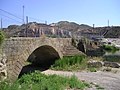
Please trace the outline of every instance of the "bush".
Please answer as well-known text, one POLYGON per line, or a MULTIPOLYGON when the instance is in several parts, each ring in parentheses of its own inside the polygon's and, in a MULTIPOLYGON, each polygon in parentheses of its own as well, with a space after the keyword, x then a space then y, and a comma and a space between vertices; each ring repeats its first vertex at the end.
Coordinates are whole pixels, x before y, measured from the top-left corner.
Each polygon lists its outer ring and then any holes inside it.
POLYGON ((120 55, 107 55, 103 57, 103 61, 116 62, 120 63, 120 55))
POLYGON ((5 38, 5 37, 2 31, 0 31, 0 46, 2 44, 5 38))
POLYGON ((87 65, 86 64, 86 57, 82 55, 81 56, 77 56, 65 57, 61 58, 63 59, 56 60, 54 65, 51 66, 51 69, 60 70, 66 70, 70 71, 75 70, 80 70, 85 69, 87 65))
POLYGON ((108 45, 103 45, 103 49, 108 52, 113 52, 113 53, 119 50, 120 49, 114 46, 108 45))
POLYGON ((90 85, 84 82, 79 81, 76 76, 68 77, 64 77, 56 75, 47 75, 43 74, 38 71, 35 72, 30 74, 23 75, 20 79, 19 78, 16 82, 12 83, 0 82, 0 90, 64 90, 69 88, 72 89, 81 89, 79 90, 83 89, 82 90, 86 87, 90 87, 88 86, 90 85))

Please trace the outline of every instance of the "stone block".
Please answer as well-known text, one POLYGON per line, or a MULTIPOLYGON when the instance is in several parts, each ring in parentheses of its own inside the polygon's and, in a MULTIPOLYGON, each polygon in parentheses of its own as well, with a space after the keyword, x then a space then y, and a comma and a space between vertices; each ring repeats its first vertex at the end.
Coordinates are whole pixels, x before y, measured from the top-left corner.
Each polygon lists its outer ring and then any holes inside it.
POLYGON ((104 66, 106 67, 119 68, 120 66, 117 62, 114 62, 104 61, 104 66))
POLYGON ((89 61, 88 64, 88 68, 91 67, 99 68, 103 66, 103 62, 99 61, 96 61, 92 60, 94 61, 89 61))

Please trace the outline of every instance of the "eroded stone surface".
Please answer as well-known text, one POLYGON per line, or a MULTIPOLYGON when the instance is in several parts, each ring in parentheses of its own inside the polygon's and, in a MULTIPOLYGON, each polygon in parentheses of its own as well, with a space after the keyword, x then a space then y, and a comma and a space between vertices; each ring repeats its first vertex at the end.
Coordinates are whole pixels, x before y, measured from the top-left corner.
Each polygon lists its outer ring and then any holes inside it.
POLYGON ((6 60, 5 54, 0 54, 0 80, 3 80, 7 78, 7 68, 6 64, 7 58, 6 60))
POLYGON ((76 55, 80 54, 78 55, 84 54, 71 45, 72 43, 71 38, 55 38, 39 37, 19 37, 13 38, 13 37, 6 40, 5 41, 3 45, 3 51, 5 54, 7 58, 7 65, 8 71, 7 69, 8 74, 8 78, 13 79, 17 78, 19 75, 23 67, 24 66, 26 65, 26 61, 29 59, 33 59, 29 61, 31 61, 36 63, 40 65, 40 64, 45 65, 50 62, 53 61, 54 63, 54 60, 50 60, 53 59, 58 59, 58 57, 62 58, 64 56, 72 56, 78 54, 76 55), (47 58, 51 58, 51 59, 47 59, 47 58), (37 60, 38 62, 34 61, 37 60), (34 52, 36 53, 33 53, 34 52))

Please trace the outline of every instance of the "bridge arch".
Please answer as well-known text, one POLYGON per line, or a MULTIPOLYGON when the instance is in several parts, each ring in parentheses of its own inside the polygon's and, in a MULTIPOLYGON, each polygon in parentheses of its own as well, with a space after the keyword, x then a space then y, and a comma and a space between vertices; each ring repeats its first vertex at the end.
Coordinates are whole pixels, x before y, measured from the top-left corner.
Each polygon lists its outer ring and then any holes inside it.
POLYGON ((27 60, 31 62, 36 65, 37 63, 38 67, 43 65, 43 66, 48 64, 49 65, 53 63, 54 63, 55 59, 61 58, 66 55, 66 49, 63 49, 69 46, 71 46, 71 39, 67 38, 63 39, 65 38, 32 38, 28 37, 28 38, 19 37, 17 38, 12 38, 6 39, 6 41, 4 43, 3 48, 2 48, 4 53, 5 53, 7 61, 8 61, 6 67, 7 65, 7 75, 8 73, 7 77, 11 80, 16 80, 20 73, 23 68, 24 67, 28 65, 28 63, 26 63, 27 60), (50 58, 48 61, 47 58, 50 57, 50 58), (44 58, 41 56, 44 55, 44 58), (43 59, 40 58, 42 57, 43 59), (43 62, 44 61, 46 62, 43 62), (50 61, 52 62, 49 62, 50 61))
POLYGON ((45 45, 41 46, 35 49, 30 55, 27 60, 28 61, 32 63, 34 65, 36 65, 42 67, 49 66, 55 62, 55 60, 60 58, 61 57, 58 51, 53 47, 49 45, 45 45))
POLYGON ((79 41, 77 45, 77 49, 78 49, 84 53, 86 53, 86 49, 84 43, 81 41, 79 41))
POLYGON ((55 60, 59 59, 60 58, 61 58, 59 51, 57 51, 55 47, 48 45, 44 45, 40 46, 33 50, 33 51, 28 57, 27 61, 32 63, 29 65, 23 66, 20 70, 18 77, 19 78, 24 74, 31 73, 29 72, 34 72, 36 70, 43 70, 41 71, 48 69, 51 65, 55 63, 55 60))

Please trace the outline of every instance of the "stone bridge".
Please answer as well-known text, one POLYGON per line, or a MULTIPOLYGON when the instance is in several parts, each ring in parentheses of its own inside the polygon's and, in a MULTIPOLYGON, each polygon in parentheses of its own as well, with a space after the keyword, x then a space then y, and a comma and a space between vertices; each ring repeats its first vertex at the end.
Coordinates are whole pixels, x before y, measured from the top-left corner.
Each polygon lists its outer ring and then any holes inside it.
POLYGON ((79 51, 74 47, 72 46, 72 42, 71 38, 55 38, 39 37, 29 38, 31 37, 24 38, 26 37, 18 37, 16 38, 11 38, 6 40, 3 45, 3 52, 5 55, 7 59, 7 72, 8 78, 12 79, 16 79, 19 75, 23 67, 28 64, 28 61, 37 66, 43 67, 48 66, 49 66, 54 63, 55 60, 64 56, 68 56, 80 54, 84 54, 83 53, 79 51))

